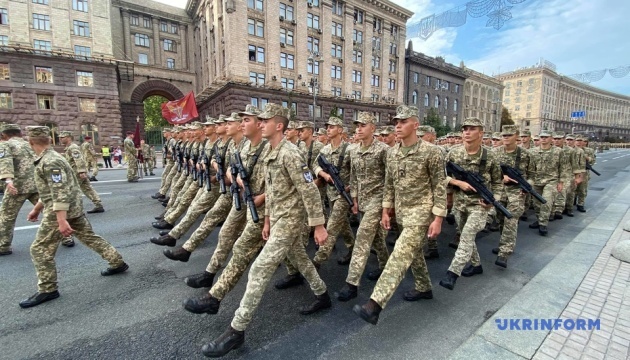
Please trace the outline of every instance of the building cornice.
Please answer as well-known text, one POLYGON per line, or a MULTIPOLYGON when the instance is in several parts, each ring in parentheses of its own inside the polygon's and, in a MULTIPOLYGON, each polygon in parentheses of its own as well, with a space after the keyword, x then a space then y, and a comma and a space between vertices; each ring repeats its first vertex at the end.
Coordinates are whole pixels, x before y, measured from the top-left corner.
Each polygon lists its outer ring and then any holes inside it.
POLYGON ((190 17, 186 17, 170 13, 139 5, 135 3, 122 0, 111 0, 114 7, 118 7, 124 10, 136 12, 149 15, 163 19, 172 20, 181 23, 192 24, 192 20, 190 17))
POLYGON ((421 53, 407 50, 405 56, 407 60, 411 63, 419 64, 451 74, 451 75, 459 77, 463 80, 467 79, 467 74, 460 68, 444 61, 436 58, 431 57, 421 53))
POLYGON ((630 97, 622 94, 616 93, 599 88, 580 82, 572 78, 565 76, 560 76, 560 86, 565 86, 574 88, 578 90, 595 94, 601 96, 611 97, 617 100, 626 101, 630 101, 630 97))
MULTIPOLYGON (((415 14, 411 11, 390 1, 386 0, 362 0, 361 2, 366 4, 372 7, 376 7, 381 9, 400 18, 405 22, 415 14)), ((196 1, 192 0, 190 1, 196 1)))

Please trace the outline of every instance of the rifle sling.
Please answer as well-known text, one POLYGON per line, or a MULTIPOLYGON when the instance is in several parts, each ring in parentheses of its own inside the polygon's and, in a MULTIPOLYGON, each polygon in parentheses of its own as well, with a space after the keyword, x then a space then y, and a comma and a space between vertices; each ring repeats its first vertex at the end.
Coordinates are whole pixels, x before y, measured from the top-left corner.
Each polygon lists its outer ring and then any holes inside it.
POLYGON ((268 141, 264 139, 259 146, 254 154, 250 159, 247 168, 247 175, 250 176, 262 152, 268 141))
POLYGON ((314 143, 316 141, 312 141, 309 147, 307 163, 307 165, 309 168, 309 169, 311 168, 312 160, 313 149, 314 143))
POLYGON ((348 146, 348 142, 344 142, 343 146, 342 144, 341 152, 338 163, 336 166, 339 171, 341 172, 341 166, 343 166, 343 163, 345 155, 346 150, 348 146))
POLYGON ((487 149, 484 147, 482 147, 482 153, 480 162, 479 169, 478 173, 482 176, 486 169, 487 161, 487 149))

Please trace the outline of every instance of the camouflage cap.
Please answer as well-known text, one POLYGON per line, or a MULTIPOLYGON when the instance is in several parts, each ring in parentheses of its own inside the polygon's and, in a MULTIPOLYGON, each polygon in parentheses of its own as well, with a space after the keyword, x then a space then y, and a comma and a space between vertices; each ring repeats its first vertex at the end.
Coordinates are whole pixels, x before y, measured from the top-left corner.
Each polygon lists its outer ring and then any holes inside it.
POLYGON ((202 125, 207 126, 211 125, 215 125, 215 119, 209 115, 206 115, 205 118, 205 122, 202 123, 202 125))
POLYGON ((289 118, 289 109, 284 107, 281 105, 273 103, 267 103, 263 112, 257 116, 260 119, 270 119, 274 117, 274 116, 278 116, 283 117, 287 119, 289 118))
POLYGON ((237 112, 232 112, 230 116, 226 118, 225 119, 226 122, 242 122, 242 118, 239 116, 237 112))
POLYGON ((402 105, 398 106, 396 110, 396 114, 393 118, 394 120, 399 119, 407 119, 411 117, 418 117, 418 108, 414 106, 413 106, 402 105))
POLYGON ((46 126, 27 126, 26 129, 27 133, 29 137, 45 137, 50 136, 50 128, 46 126))
POLYGON ((327 135, 327 133, 325 129, 323 128, 319 128, 317 131, 317 135, 319 136, 323 135, 327 135))
POLYGON ((0 131, 5 132, 3 131, 17 130, 21 130, 20 126, 16 124, 11 124, 5 123, 7 124, 4 124, 0 127, 0 131))
POLYGON ((181 127, 176 125, 176 126, 173 127, 171 131, 171 132, 176 133, 182 132, 181 131, 181 127))
POLYGON ((298 123, 297 121, 289 121, 288 126, 287 124, 287 129, 289 130, 293 129, 297 129, 298 123))
POLYGON ((375 124, 376 120, 376 118, 373 114, 369 112, 364 112, 362 111, 358 113, 358 115, 357 120, 354 120, 353 123, 370 124, 375 124))
POLYGON ((557 139, 564 138, 565 134, 564 132, 560 131, 556 132, 554 132, 552 136, 553 136, 554 139, 557 139))
POLYGON ((251 104, 248 104, 245 109, 245 111, 239 112, 238 115, 241 116, 258 116, 261 112, 262 111, 255 106, 251 104))
POLYGON ((539 137, 551 137, 552 134, 551 133, 549 130, 541 130, 540 135, 539 133, 539 137))
POLYGON ((427 125, 422 125, 417 128, 425 133, 431 133, 435 134, 436 133, 435 129, 431 126, 427 125))
POLYGON ((527 136, 531 137, 531 131, 527 130, 523 130, 525 131, 520 132, 520 136, 522 137, 526 137, 527 136))
POLYGON ((73 137, 73 133, 70 131, 60 131, 58 137, 61 138, 69 137, 73 137))
POLYGON ((539 135, 535 135, 531 137, 533 138, 531 139, 536 140, 540 140, 540 136, 539 135))
POLYGON ((502 135, 510 135, 519 134, 519 130, 517 126, 515 125, 504 125, 502 128, 501 136, 502 135))
POLYGON ((480 119, 479 119, 475 117, 469 117, 464 120, 462 124, 462 127, 468 126, 481 127, 483 130, 483 124, 480 119))
POLYGON ((575 136, 572 134, 567 134, 565 138, 567 140, 575 140, 575 136))
POLYGON ((425 135, 425 131, 420 128, 417 128, 416 131, 416 135, 419 137, 421 137, 425 135))
POLYGON ((502 139, 501 135, 503 135, 499 132, 493 132, 492 135, 492 140, 500 140, 502 139))
POLYGON ((396 131, 395 130, 394 126, 388 125, 389 126, 384 126, 381 132, 382 135, 387 135, 392 134, 396 131))
POLYGON ((197 130, 202 129, 202 124, 200 122, 194 121, 196 122, 193 122, 188 125, 188 129, 193 130, 197 130))
POLYGON ((586 140, 586 137, 582 135, 577 135, 575 138, 575 140, 579 141, 583 141, 586 140))
POLYGON ((488 133, 484 133, 483 137, 481 138, 486 139, 491 139, 491 135, 488 133))
POLYGON ((455 132, 454 134, 453 132, 453 137, 457 138, 461 138, 462 137, 462 133, 460 132, 455 132))
POLYGON ((454 133, 452 132, 450 132, 446 134, 446 138, 450 138, 454 137, 454 133))
POLYGON ((296 128, 297 129, 311 128, 314 129, 314 123, 311 121, 303 121, 299 122, 296 128))
POLYGON ((341 119, 337 117, 330 117, 326 123, 324 124, 327 125, 332 125, 339 126, 343 127, 344 124, 342 119, 341 119))
POLYGON ((163 128, 162 133, 168 133, 172 132, 172 128, 163 128))

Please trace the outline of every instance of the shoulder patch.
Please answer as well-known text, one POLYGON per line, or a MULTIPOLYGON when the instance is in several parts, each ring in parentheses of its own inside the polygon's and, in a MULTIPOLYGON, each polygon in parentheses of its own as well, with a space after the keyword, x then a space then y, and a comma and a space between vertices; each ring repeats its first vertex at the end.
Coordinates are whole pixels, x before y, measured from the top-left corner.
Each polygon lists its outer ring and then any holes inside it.
POLYGON ((0 158, 4 158, 5 156, 5 152, 3 148, 1 151, 0 149, 0 158))
POLYGON ((62 181, 62 174, 60 169, 51 169, 51 178, 54 184, 55 183, 61 183, 62 181))
POLYGON ((303 176, 306 182, 309 183, 313 182, 313 178, 312 174, 310 170, 307 166, 306 164, 302 164, 301 167, 303 172, 303 176))
POLYGON ((79 159, 81 156, 80 152, 76 151, 75 150, 72 154, 72 155, 75 159, 79 159))

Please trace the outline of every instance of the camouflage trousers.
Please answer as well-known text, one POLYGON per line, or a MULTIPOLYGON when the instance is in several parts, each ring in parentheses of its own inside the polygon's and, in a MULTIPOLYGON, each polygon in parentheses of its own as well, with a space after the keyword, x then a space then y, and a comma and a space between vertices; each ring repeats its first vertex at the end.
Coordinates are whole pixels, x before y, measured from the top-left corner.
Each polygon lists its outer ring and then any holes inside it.
POLYGON ((546 204, 542 204, 538 201, 534 201, 534 206, 537 217, 538 223, 543 226, 547 226, 549 221, 549 216, 552 212, 555 200, 559 193, 557 190, 557 183, 553 182, 545 185, 534 185, 535 191, 543 197, 547 202, 546 204))
POLYGON ((164 219, 171 224, 174 224, 186 211, 197 195, 201 190, 206 191, 205 188, 199 188, 197 182, 190 179, 184 185, 184 186, 170 208, 169 207, 165 214, 164 219))
MULTIPOLYGON (((308 244, 309 236, 310 238, 311 227, 305 222, 301 224, 301 232, 300 238, 303 245, 306 248, 308 244)), ((289 258, 285 259, 285 264, 287 271, 288 275, 294 275, 299 273, 299 271, 296 265, 294 265, 289 258)))
MULTIPOLYGON (((244 331, 248 326, 270 280, 280 263, 287 257, 298 267, 299 271, 306 279, 315 295, 321 295, 327 291, 326 285, 319 276, 315 267, 307 255, 306 250, 300 238, 300 229, 295 227, 296 222, 294 218, 282 218, 271 222, 270 236, 262 250, 250 268, 246 289, 239 306, 231 323, 232 328, 238 331, 244 331)), ((307 219, 301 219, 301 223, 307 219)))
POLYGON ((170 197, 166 207, 167 211, 173 208, 178 197, 182 195, 192 182, 192 177, 190 176, 181 175, 175 185, 171 190, 170 197))
POLYGON ((382 209, 379 198, 378 201, 372 201, 365 207, 364 212, 360 212, 361 218, 357 232, 346 282, 359 287, 361 277, 365 269, 366 264, 370 254, 370 250, 373 245, 376 252, 380 270, 385 268, 388 261, 389 255, 381 229, 380 222, 382 213, 382 209))
POLYGON ((584 206, 586 197, 587 197, 588 187, 590 177, 591 176, 587 173, 583 180, 577 187, 576 191, 577 205, 582 206, 584 206))
POLYGON ((0 205, 0 251, 6 251, 11 250, 11 246, 13 238, 16 220, 22 207, 27 200, 31 202, 34 206, 38 201, 39 197, 38 193, 12 195, 5 193, 3 197, 2 202, 0 205))
POLYGON ((127 167, 128 165, 127 172, 127 180, 131 180, 138 177, 138 161, 136 157, 132 156, 127 156, 127 167))
POLYGON ((402 229, 387 263, 372 293, 371 297, 383 310, 398 287, 411 265, 415 283, 415 289, 421 292, 425 292, 432 289, 430 278, 424 257, 422 252, 422 248, 426 240, 428 226, 400 226, 402 229))
POLYGON ((202 244, 205 240, 216 227, 218 224, 226 219, 233 205, 232 197, 229 192, 218 197, 211 210, 206 213, 202 222, 187 241, 183 244, 183 248, 192 253, 198 246, 202 244))
POLYGON ((350 250, 354 244, 355 238, 349 223, 348 210, 349 212, 349 204, 342 198, 340 198, 331 202, 331 210, 327 225, 328 237, 324 245, 320 246, 314 257, 313 261, 320 264, 327 261, 335 245, 338 236, 343 236, 345 245, 350 250))
POLYGON ((448 270, 459 276, 469 260, 473 266, 477 266, 481 264, 479 254, 475 243, 476 235, 485 228, 488 214, 488 211, 480 205, 466 205, 465 207, 458 209, 461 226, 461 233, 459 245, 450 266, 448 270))
POLYGON ((507 219, 500 211, 497 211, 497 219, 499 222, 501 228, 501 232, 499 244, 499 252, 498 256, 505 257, 512 255, 516 243, 519 218, 524 213, 525 200, 526 198, 518 186, 505 186, 506 194, 501 202, 513 216, 511 219, 507 219))
POLYGON ((563 188, 561 192, 557 192, 557 194, 553 203, 553 209, 551 214, 558 212, 562 213, 565 208, 565 204, 567 199, 568 192, 569 192, 574 183, 573 179, 572 181, 565 181, 564 184, 563 188))
MULTIPOLYGON (((58 247, 61 241, 64 237, 58 230, 58 224, 54 213, 44 214, 43 219, 36 235, 35 239, 30 248, 31 257, 34 264, 38 280, 38 292, 51 292, 57 290, 57 275, 55 259, 55 255, 58 247)), ((113 267, 119 267, 124 263, 121 254, 109 243, 104 239, 94 233, 91 225, 85 216, 80 217, 67 220, 74 231, 73 235, 81 242, 89 248, 97 253, 113 267)))
POLYGON ((153 173, 153 170, 155 166, 153 159, 145 159, 144 163, 143 164, 143 170, 145 174, 149 173, 153 173))
MULTIPOLYGON (((236 285, 250 264, 264 245, 264 241, 262 237, 262 231, 264 223, 264 217, 257 224, 251 220, 251 216, 248 210, 247 219, 247 223, 240 236, 232 248, 232 257, 216 282, 209 291, 209 294, 221 301, 236 285)), ((257 210, 259 214, 264 214, 264 204, 257 210)))
MULTIPOLYGON (((214 187, 210 192, 206 191, 204 187, 197 195, 181 220, 169 233, 171 237, 178 239, 190 229, 199 216, 209 211, 217 200, 220 194, 218 188, 214 187)), ((174 224, 169 221, 170 219, 165 218, 170 224, 174 224)))
POLYGON ((95 158, 87 159, 86 157, 86 162, 88 174, 89 173, 91 169, 92 173, 92 176, 96 177, 97 175, 98 177, 99 169, 97 164, 97 160, 95 158))
POLYGON ((78 182, 81 190, 90 201, 97 207, 102 206, 102 202, 99 196, 92 186, 88 178, 82 179, 81 177, 77 177, 78 182))
POLYGON ((577 185, 575 181, 571 181, 571 186, 568 187, 566 193, 566 198, 564 206, 561 210, 572 210, 574 206, 574 203, 576 199, 576 195, 577 185))
POLYGON ((219 232, 218 237, 217 245, 210 261, 206 268, 206 271, 215 274, 223 267, 237 239, 240 237, 247 222, 247 215, 248 211, 247 207, 243 203, 241 210, 237 211, 233 205, 219 232))
POLYGON ((167 195, 166 194, 171 185, 172 180, 175 175, 176 171, 177 172, 173 162, 169 160, 168 160, 165 168, 163 172, 162 177, 160 188, 158 192, 163 195, 167 195))

